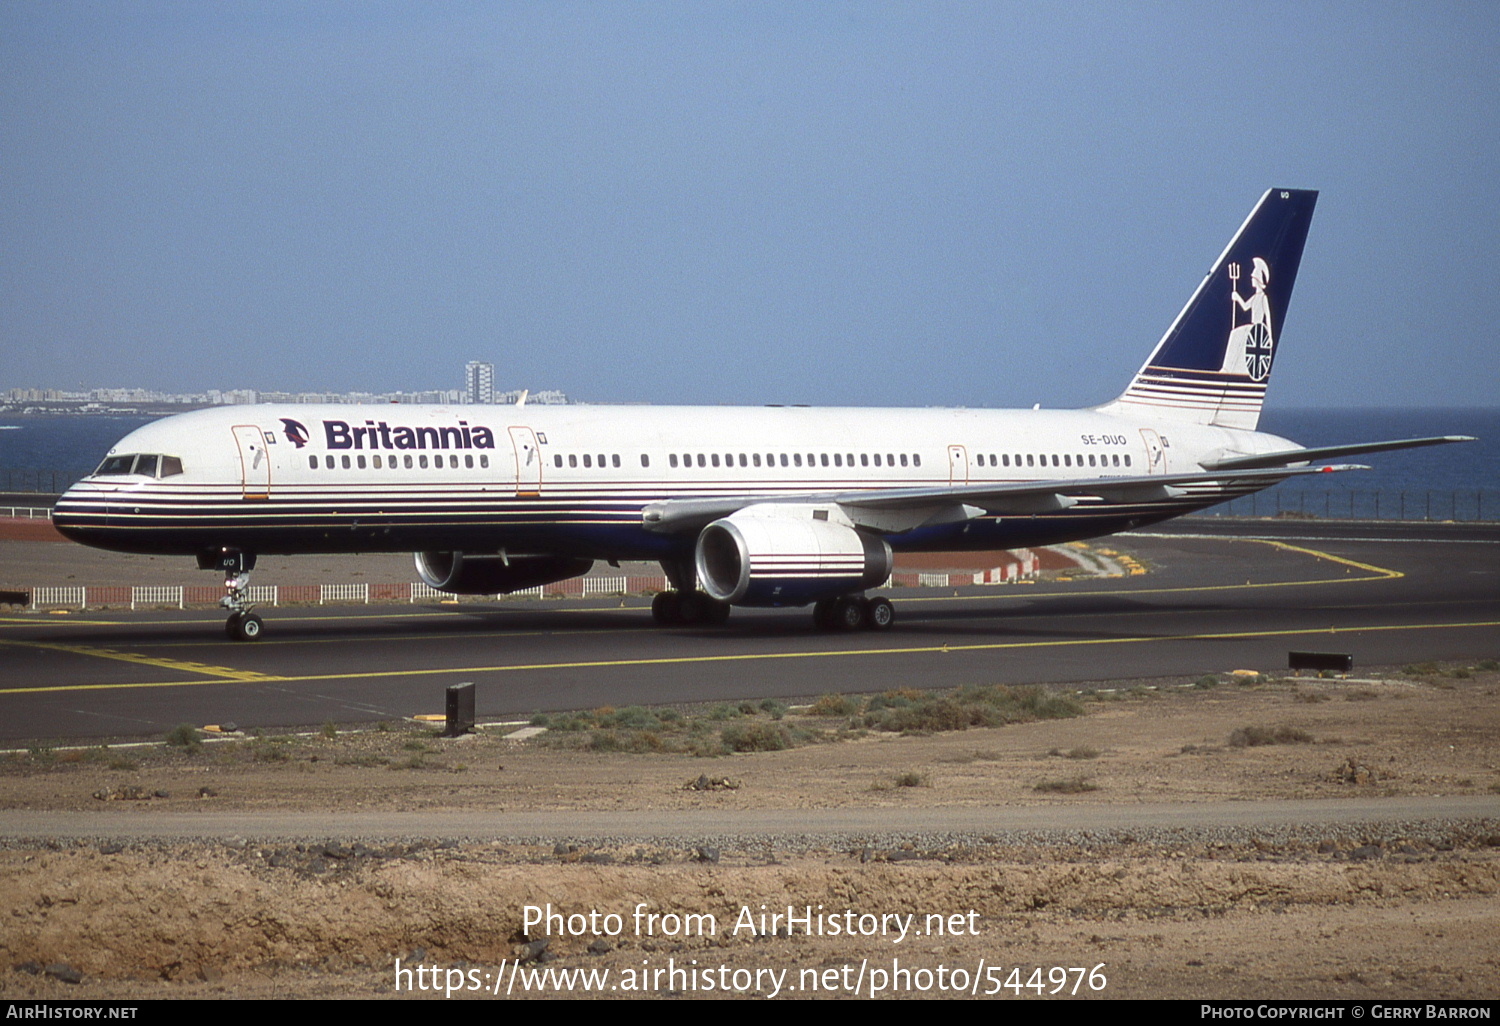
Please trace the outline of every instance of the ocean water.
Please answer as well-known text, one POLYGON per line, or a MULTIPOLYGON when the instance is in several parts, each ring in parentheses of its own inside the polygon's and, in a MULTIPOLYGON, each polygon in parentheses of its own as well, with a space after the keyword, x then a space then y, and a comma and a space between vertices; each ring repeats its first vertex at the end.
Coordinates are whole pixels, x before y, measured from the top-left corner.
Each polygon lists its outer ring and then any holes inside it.
POLYGON ((1297 511, 1320 516, 1389 519, 1500 520, 1500 409, 1481 408, 1421 409, 1323 410, 1265 410, 1259 428, 1310 447, 1367 441, 1448 435, 1470 435, 1479 441, 1352 457, 1331 462, 1365 465, 1371 469, 1290 480, 1265 492, 1215 508, 1214 513, 1239 515, 1273 515, 1278 512, 1297 511))
MULTIPOLYGON (((1476 442, 1347 458, 1339 462, 1367 464, 1371 470, 1323 475, 1311 480, 1292 480, 1268 491, 1215 509, 1219 513, 1271 515, 1279 511, 1301 511, 1320 516, 1437 519, 1500 519, 1500 409, 1277 410, 1271 407, 1262 416, 1261 428, 1307 446, 1453 434, 1477 436, 1476 442)), ((138 416, 41 415, 0 417, 0 490, 57 492, 93 470, 118 439, 154 418, 138 416)))

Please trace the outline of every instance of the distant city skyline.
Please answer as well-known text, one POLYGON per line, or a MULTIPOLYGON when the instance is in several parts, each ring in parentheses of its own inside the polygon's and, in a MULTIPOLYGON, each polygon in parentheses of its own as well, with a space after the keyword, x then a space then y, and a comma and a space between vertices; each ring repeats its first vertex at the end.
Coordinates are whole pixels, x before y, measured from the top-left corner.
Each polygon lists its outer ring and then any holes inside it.
POLYGON ((27 388, 9 388, 0 394, 0 408, 37 404, 211 405, 296 404, 418 403, 464 405, 504 405, 517 403, 524 393, 531 404, 566 404, 572 401, 560 390, 513 389, 502 392, 491 391, 485 403, 471 400, 468 388, 386 392, 262 391, 251 389, 207 390, 203 392, 177 393, 137 388, 101 388, 78 390, 27 388))
POLYGON ((566 404, 571 400, 559 390, 514 389, 496 393, 493 363, 470 360, 463 368, 464 387, 451 389, 399 390, 386 392, 306 390, 209 389, 199 392, 182 393, 135 387, 103 387, 72 390, 51 388, 11 387, 0 393, 0 409, 50 404, 102 406, 108 404, 168 406, 249 405, 264 403, 297 404, 328 404, 389 403, 478 405, 501 405, 518 403, 524 394, 528 402, 542 404, 566 404))

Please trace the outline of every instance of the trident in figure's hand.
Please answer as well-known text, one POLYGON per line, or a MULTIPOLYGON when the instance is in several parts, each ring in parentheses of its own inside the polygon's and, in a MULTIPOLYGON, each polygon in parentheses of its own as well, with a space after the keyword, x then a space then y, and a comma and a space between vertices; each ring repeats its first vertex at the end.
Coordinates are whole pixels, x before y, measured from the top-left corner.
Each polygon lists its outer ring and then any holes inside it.
POLYGON ((1236 262, 1231 262, 1227 267, 1228 275, 1232 283, 1231 299, 1231 328, 1235 327, 1235 302, 1238 297, 1237 285, 1240 275, 1240 265, 1236 262))

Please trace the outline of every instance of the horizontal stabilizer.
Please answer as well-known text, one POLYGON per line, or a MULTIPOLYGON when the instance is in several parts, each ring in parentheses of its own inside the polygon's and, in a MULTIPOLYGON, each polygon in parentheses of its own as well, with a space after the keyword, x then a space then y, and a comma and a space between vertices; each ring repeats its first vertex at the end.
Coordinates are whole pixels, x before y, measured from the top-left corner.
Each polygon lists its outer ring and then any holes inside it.
POLYGON ((1299 449, 1206 461, 1203 465, 1205 470, 1232 470, 1281 467, 1314 460, 1477 440, 1471 436, 1439 436, 1424 438, 1299 449))

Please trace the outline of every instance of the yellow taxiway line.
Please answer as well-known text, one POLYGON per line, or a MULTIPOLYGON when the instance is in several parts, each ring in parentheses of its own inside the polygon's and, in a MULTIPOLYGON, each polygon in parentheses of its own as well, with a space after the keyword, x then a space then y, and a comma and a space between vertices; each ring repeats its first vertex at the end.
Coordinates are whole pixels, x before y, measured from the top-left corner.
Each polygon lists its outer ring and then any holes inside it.
MULTIPOLYGON (((1500 622, 1389 625, 1349 628, 1308 628, 1181 635, 1011 642, 819 651, 783 652, 542 663, 301 675, 277 675, 193 662, 140 655, 84 645, 0 640, 0 644, 49 649, 73 654, 124 661, 208 676, 209 680, 39 686, 0 688, 0 694, 197 686, 223 681, 295 683, 299 682, 601 668, 636 666, 660 666, 770 660, 911 655, 1200 640, 1223 640, 1448 628, 1498 627, 1500 622)), ((1127 589, 1129 595, 1235 590, 1398 579, 1404 573, 1309 548, 1266 539, 1245 539, 1366 572, 1369 576, 1147 589, 1127 589)), ((1081 589, 1061 592, 903 599, 903 603, 967 601, 990 599, 1061 597, 1086 593, 1081 589)))

